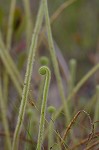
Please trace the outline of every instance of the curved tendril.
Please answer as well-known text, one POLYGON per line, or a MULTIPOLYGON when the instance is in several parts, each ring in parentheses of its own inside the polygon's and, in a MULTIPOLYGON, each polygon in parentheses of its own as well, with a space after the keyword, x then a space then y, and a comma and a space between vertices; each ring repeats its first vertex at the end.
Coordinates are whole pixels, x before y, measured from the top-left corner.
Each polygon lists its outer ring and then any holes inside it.
POLYGON ((39 130, 38 139, 37 146, 36 150, 41 150, 43 138, 44 128, 45 120, 46 106, 48 94, 49 87, 51 75, 49 68, 45 66, 43 66, 39 69, 39 73, 42 75, 46 75, 45 79, 45 83, 43 93, 43 98, 42 102, 41 111, 40 121, 39 130))

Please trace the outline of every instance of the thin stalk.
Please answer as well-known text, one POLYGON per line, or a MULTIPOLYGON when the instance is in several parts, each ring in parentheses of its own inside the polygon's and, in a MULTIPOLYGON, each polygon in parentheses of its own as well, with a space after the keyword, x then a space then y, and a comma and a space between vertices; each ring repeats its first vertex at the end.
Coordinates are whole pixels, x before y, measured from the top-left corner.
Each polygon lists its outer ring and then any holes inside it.
POLYGON ((56 110, 55 109, 53 106, 49 106, 48 109, 49 114, 50 112, 51 118, 51 119, 49 123, 48 132, 48 150, 50 150, 52 146, 54 143, 54 131, 53 133, 54 129, 54 122, 53 124, 54 120, 54 115, 56 110))
POLYGON ((27 49, 29 46, 30 42, 29 42, 31 38, 32 35, 31 34, 33 26, 32 24, 32 20, 31 13, 29 0, 23 0, 24 6, 26 17, 26 35, 27 49))
POLYGON ((32 37, 32 41, 31 42, 29 54, 28 59, 26 73, 25 77, 23 90, 21 103, 20 106, 18 118, 17 124, 15 129, 13 142, 12 149, 13 150, 17 149, 18 147, 18 140, 21 129, 22 126, 25 113, 26 106, 29 92, 30 84, 32 73, 34 61, 35 54, 37 46, 38 37, 42 23, 43 19, 44 12, 43 5, 43 1, 40 2, 42 2, 40 6, 38 14, 36 23, 32 37))
MULTIPOLYGON (((69 61, 70 73, 69 80, 67 81, 69 89, 67 90, 69 90, 68 95, 71 93, 75 85, 76 75, 76 73, 77 69, 76 71, 77 64, 76 59, 72 59, 69 61)), ((74 101, 68 105, 70 105, 69 109, 70 107, 70 110, 72 110, 74 106, 74 101)), ((74 141, 75 141, 75 140, 74 139, 74 141)))
MULTIPOLYGON (((48 129, 49 127, 48 138, 48 150, 50 150, 52 145, 54 144, 54 140, 53 131, 54 124, 53 126, 53 121, 51 120, 49 123, 49 125, 48 129)), ((51 117, 52 118, 53 120, 53 117, 51 117)))
POLYGON ((73 89, 75 85, 76 71, 76 69, 77 63, 75 59, 71 59, 69 63, 70 69, 70 75, 69 88, 69 92, 70 94, 73 89))
POLYGON ((3 99, 4 101, 3 97, 1 83, 1 78, 0 81, 0 101, 1 115, 3 124, 6 136, 6 142, 7 146, 6 144, 8 150, 11 150, 11 146, 10 135, 8 124, 6 113, 6 110, 5 105, 3 99))
POLYGON ((66 120, 67 124, 68 124, 70 120, 70 114, 68 106, 65 98, 64 91, 62 83, 62 79, 61 78, 59 69, 57 60, 55 52, 54 47, 52 36, 50 24, 49 15, 48 11, 47 0, 44 0, 44 8, 45 14, 46 26, 48 38, 48 40, 50 51, 51 56, 53 64, 53 66, 54 68, 57 81, 59 90, 63 105, 65 114, 66 114, 66 116, 67 122, 66 120))
POLYGON ((49 87, 51 75, 49 68, 45 66, 44 66, 42 67, 41 67, 39 71, 41 75, 45 75, 46 77, 45 78, 45 82, 43 94, 43 98, 42 102, 41 111, 40 121, 39 130, 38 139, 37 146, 36 150, 41 150, 43 138, 44 132, 45 119, 46 109, 47 100, 49 87))
POLYGON ((8 90, 9 82, 9 78, 7 70, 6 71, 4 67, 3 72, 3 85, 4 89, 3 87, 4 91, 3 90, 4 94, 3 93, 4 96, 5 106, 7 106, 8 94, 8 90))
POLYGON ((42 101, 43 89, 45 81, 43 78, 42 80, 39 87, 38 95, 38 99, 37 103, 38 109, 40 109, 42 101))
MULTIPOLYGON (((41 102, 42 99, 43 89, 45 81, 46 80, 42 79, 39 87, 38 96, 38 100, 37 102, 38 110, 41 106, 42 100, 41 102)), ((40 65, 43 66, 48 66, 49 65, 49 61, 47 57, 43 56, 40 58, 40 65)))
MULTIPOLYGON (((97 85, 96 90, 96 95, 97 99, 95 109, 94 118, 94 122, 98 120, 99 120, 99 85, 97 85)), ((95 127, 96 129, 98 126, 98 124, 96 124, 95 127)))
MULTIPOLYGON (((37 115, 33 109, 29 108, 28 107, 27 113, 29 122, 28 120, 28 126, 27 130, 28 132, 26 136, 28 140, 31 140, 33 136, 32 137, 32 133, 34 133, 34 122, 38 121, 36 119, 38 118, 34 117, 33 116, 33 115, 37 115)), ((32 150, 33 149, 33 145, 30 145, 30 143, 25 143, 25 145, 24 149, 27 150, 32 150)))
POLYGON ((7 35, 6 44, 7 50, 10 50, 11 48, 12 35, 13 31, 13 27, 14 15, 15 8, 16 2, 16 0, 11 0, 11 3, 9 15, 8 26, 8 30, 7 35))

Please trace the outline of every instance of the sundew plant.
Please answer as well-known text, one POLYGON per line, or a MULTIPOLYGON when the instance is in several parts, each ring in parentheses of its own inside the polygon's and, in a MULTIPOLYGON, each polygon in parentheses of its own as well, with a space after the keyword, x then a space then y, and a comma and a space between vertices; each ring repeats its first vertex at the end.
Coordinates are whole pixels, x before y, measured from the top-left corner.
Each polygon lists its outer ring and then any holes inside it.
POLYGON ((17 0, 12 0, 9 2, 6 0, 1 0, 0 3, 0 113, 0 149, 3 150, 67 150, 92 150, 99 149, 99 139, 98 141, 99 133, 99 94, 99 45, 97 25, 98 20, 97 18, 99 11, 97 7, 99 4, 98 0, 93 2, 78 0, 66 0, 62 1, 60 0, 56 1, 41 0, 37 1, 33 0, 25 0, 21 1, 17 0), (88 49, 95 49, 96 45, 96 51, 94 52, 88 49), (93 12, 94 7, 97 11, 93 12), (90 37, 94 34, 93 38, 90 37))

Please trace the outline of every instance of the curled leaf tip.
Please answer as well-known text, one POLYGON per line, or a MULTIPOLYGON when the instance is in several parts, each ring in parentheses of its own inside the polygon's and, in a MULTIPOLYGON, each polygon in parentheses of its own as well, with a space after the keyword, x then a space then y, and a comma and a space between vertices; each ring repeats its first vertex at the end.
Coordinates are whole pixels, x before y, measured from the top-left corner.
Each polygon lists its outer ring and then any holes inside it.
POLYGON ((46 66, 41 66, 43 67, 40 67, 39 72, 41 75, 45 75, 48 71, 50 74, 50 71, 48 67, 46 66))

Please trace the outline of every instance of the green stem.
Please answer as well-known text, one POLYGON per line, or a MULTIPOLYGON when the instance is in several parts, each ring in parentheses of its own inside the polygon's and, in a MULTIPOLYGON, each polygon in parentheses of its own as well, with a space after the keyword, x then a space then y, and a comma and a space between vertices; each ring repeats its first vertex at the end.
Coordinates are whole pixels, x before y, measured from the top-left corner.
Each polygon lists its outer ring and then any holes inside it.
POLYGON ((38 94, 38 98, 37 105, 38 109, 40 109, 42 101, 43 88, 44 86, 45 80, 43 78, 40 84, 38 94))
POLYGON ((26 17, 26 35, 27 45, 27 49, 29 46, 30 42, 29 42, 31 38, 31 32, 33 27, 31 17, 32 19, 31 14, 30 7, 29 0, 23 0, 24 6, 26 17))
MULTIPOLYGON (((36 132, 34 125, 36 122, 37 124, 37 117, 32 117, 37 115, 37 113, 35 112, 36 111, 31 108, 27 108, 27 112, 28 122, 28 128, 27 129, 28 133, 27 131, 26 137, 28 140, 32 140, 30 139, 34 140, 32 138, 34 137, 32 135, 34 134, 34 130, 36 132)), ((30 143, 25 143, 24 150, 32 150, 34 146, 33 143, 31 146, 30 143)))
POLYGON ((3 91, 4 95, 3 93, 4 97, 5 105, 7 108, 8 96, 8 90, 9 82, 9 78, 7 70, 6 71, 4 67, 3 74, 3 88, 4 86, 3 90, 4 89, 3 91))
POLYGON ((50 24, 49 15, 48 11, 47 0, 44 0, 44 7, 45 13, 46 27, 48 36, 48 40, 49 44, 50 52, 53 64, 53 66, 54 68, 57 81, 59 90, 63 105, 65 114, 66 116, 67 122, 66 120, 67 124, 68 124, 70 120, 70 114, 68 106, 65 98, 64 91, 61 78, 59 69, 57 60, 55 52, 54 47, 52 36, 50 24))
POLYGON ((11 145, 10 136, 8 124, 6 113, 6 110, 3 97, 1 85, 1 78, 0 81, 0 102, 1 114, 4 128, 6 135, 6 139, 7 149, 10 150, 11 150, 11 145))
POLYGON ((13 28, 14 14, 16 2, 16 0, 12 0, 11 3, 10 11, 9 16, 8 25, 8 29, 6 42, 7 44, 6 45, 8 51, 9 49, 10 51, 12 38, 13 28))
MULTIPOLYGON (((40 100, 42 100, 43 88, 45 81, 44 79, 43 79, 40 84, 38 94, 38 100, 37 102, 38 110, 41 106, 42 101, 40 100)), ((43 56, 40 58, 40 65, 43 66, 48 66, 49 65, 49 61, 47 57, 43 56)))
MULTIPOLYGON (((68 95, 71 93, 75 85, 76 73, 76 69, 77 63, 75 59, 71 59, 69 62, 70 72, 69 80, 67 81, 68 83, 68 91, 69 89, 68 95)), ((71 103, 69 103, 69 107, 71 111, 72 111, 75 104, 74 105, 75 102, 74 101, 71 103)), ((75 141, 75 140, 74 139, 74 141, 75 141)))
POLYGON ((50 81, 51 76, 49 68, 45 66, 44 66, 40 68, 39 71, 41 75, 46 75, 44 88, 43 95, 42 105, 41 110, 40 123, 39 130, 38 139, 37 146, 36 150, 41 150, 43 138, 44 130, 45 120, 46 106, 48 94, 49 87, 50 81))
MULTIPOLYGON (((95 109, 94 117, 94 121, 98 121, 99 119, 99 85, 97 85, 96 89, 96 93, 97 99, 95 109)), ((98 126, 97 125, 99 124, 96 124, 96 129, 98 126)))
POLYGON ((69 88, 69 92, 70 94, 73 89, 75 84, 76 70, 77 63, 75 59, 71 59, 69 63, 70 65, 70 75, 69 88))
POLYGON ((54 115, 56 110, 55 109, 53 106, 49 106, 48 109, 49 114, 50 112, 51 118, 51 119, 49 123, 48 130, 48 150, 50 150, 52 146, 54 143, 54 122, 53 124, 54 119, 54 115))
POLYGON ((18 148, 18 139, 21 129, 22 126, 25 113, 26 106, 27 102, 28 96, 30 85, 31 78, 32 74, 32 72, 34 61, 35 54, 37 46, 38 37, 40 30, 42 24, 44 11, 43 10, 43 3, 41 3, 37 18, 36 24, 35 27, 33 34, 31 43, 30 48, 28 60, 27 65, 26 73, 25 77, 23 90, 21 103, 20 106, 19 112, 18 119, 14 135, 13 143, 12 148, 12 150, 14 150, 18 148))

